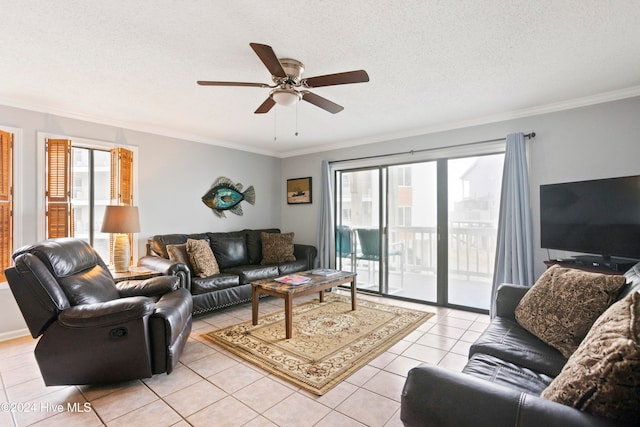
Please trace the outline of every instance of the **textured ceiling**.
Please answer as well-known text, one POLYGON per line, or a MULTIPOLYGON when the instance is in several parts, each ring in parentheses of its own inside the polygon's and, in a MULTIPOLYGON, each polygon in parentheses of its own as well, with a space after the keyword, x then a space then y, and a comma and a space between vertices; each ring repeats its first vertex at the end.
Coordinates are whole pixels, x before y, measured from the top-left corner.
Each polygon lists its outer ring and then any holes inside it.
POLYGON ((14 106, 282 157, 516 117, 640 94, 640 0, 558 0, 412 1, 332 0, 296 1, 144 0, 128 1, 67 0, 0 0, 3 22, 0 28, 0 104, 14 106), (250 41, 270 45, 279 57, 292 57, 305 63, 305 77, 365 68, 370 76, 368 83, 318 88, 312 91, 345 107, 344 111, 334 115, 303 101, 295 107, 276 107, 265 116, 252 113, 268 95, 268 89, 249 87, 201 87, 195 80, 215 80, 271 83, 269 73, 249 46, 250 41))

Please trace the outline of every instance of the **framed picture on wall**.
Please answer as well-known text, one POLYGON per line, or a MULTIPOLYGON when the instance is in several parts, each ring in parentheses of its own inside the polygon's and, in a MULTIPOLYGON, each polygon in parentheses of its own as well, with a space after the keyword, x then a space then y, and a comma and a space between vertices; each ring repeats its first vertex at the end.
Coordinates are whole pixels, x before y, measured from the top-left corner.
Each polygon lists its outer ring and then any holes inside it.
POLYGON ((287 179, 287 204, 308 204, 312 203, 312 178, 310 177, 303 178, 287 179))

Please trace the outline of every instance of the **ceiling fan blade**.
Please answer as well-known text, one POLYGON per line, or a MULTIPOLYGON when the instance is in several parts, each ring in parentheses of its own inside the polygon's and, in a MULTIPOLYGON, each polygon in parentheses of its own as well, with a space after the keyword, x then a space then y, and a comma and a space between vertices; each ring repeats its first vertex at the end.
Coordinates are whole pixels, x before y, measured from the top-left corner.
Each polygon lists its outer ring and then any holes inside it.
POLYGON ((325 98, 315 94, 307 91, 303 91, 303 100, 304 100, 325 110, 333 114, 336 114, 345 108, 325 98))
POLYGON ((254 113, 257 114, 261 114, 269 112, 271 109, 276 103, 271 97, 268 97, 258 108, 254 113))
POLYGON ((197 85, 208 86, 235 86, 252 87, 256 87, 265 88, 270 86, 268 84, 262 83, 238 82, 233 82, 211 81, 197 81, 197 85))
POLYGON ((365 82, 369 82, 369 76, 365 70, 356 70, 358 71, 353 71, 326 75, 308 78, 303 80, 303 84, 308 87, 317 87, 365 82))
POLYGON ((255 43, 250 43, 251 47, 269 71, 273 76, 280 77, 284 78, 287 77, 286 73, 283 68, 275 53, 271 47, 267 45, 255 43))

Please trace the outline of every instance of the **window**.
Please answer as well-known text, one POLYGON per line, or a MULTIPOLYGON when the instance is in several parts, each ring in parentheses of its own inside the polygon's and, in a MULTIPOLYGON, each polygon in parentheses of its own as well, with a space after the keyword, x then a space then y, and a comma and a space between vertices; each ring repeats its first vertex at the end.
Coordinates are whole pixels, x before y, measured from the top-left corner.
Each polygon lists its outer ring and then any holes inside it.
MULTIPOLYGON (((91 244, 105 261, 111 262, 113 242, 110 235, 100 232, 105 206, 110 204, 133 205, 133 177, 134 173, 133 151, 120 147, 115 148, 110 144, 88 141, 57 138, 45 138, 45 207, 44 211, 45 223, 45 238, 64 237, 76 237, 85 240, 91 244)), ((131 234, 131 246, 135 247, 131 234)))
POLYGON ((11 265, 11 256, 13 249, 13 135, 7 131, 0 130, 0 282, 6 281, 4 273, 4 269, 11 265))

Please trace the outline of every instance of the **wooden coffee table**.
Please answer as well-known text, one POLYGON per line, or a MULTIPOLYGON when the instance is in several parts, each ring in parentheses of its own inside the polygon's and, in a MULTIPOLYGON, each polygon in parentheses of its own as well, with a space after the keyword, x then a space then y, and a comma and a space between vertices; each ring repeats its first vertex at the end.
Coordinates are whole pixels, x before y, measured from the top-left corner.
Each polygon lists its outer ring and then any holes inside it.
POLYGON ((265 294, 284 299, 285 305, 285 327, 286 339, 292 338, 292 302, 294 298, 315 293, 319 293, 320 302, 324 302, 324 291, 329 288, 347 283, 351 283, 351 294, 352 310, 356 310, 356 273, 340 271, 335 274, 328 276, 314 275, 310 271, 307 271, 294 274, 308 277, 312 280, 303 284, 295 285, 287 284, 279 282, 273 279, 265 279, 257 281, 251 283, 252 287, 252 324, 257 326, 258 320, 258 312, 259 294, 265 294))

